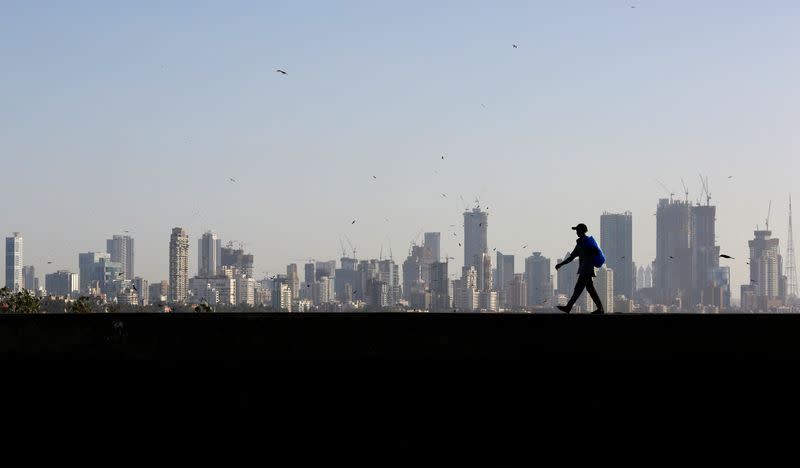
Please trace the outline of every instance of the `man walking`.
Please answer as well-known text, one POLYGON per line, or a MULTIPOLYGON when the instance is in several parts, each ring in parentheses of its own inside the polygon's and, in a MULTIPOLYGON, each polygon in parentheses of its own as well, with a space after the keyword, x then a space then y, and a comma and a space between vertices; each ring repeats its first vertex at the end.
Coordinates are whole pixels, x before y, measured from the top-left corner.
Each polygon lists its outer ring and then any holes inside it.
POLYGON ((602 303, 593 283, 593 279, 595 276, 595 267, 602 266, 605 260, 599 247, 593 237, 585 235, 589 231, 586 225, 582 223, 572 228, 576 233, 578 237, 575 248, 570 255, 570 256, 555 266, 556 270, 573 261, 575 257, 579 257, 578 279, 572 296, 566 306, 559 306, 556 308, 568 314, 580 296, 584 289, 588 291, 597 308, 592 314, 604 314, 604 308, 602 303))

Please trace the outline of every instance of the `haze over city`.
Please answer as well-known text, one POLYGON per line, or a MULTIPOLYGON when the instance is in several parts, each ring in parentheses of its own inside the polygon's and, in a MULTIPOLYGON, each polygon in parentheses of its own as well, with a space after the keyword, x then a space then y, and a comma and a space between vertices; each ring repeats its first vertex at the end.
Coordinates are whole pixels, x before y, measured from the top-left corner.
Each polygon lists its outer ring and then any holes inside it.
POLYGON ((349 236, 363 259, 392 254, 401 263, 420 230, 442 232, 442 254, 456 258, 451 272, 460 272, 463 210, 479 201, 489 214, 488 247, 516 256, 517 271, 524 269, 523 259, 538 250, 555 261, 575 244, 571 226, 584 221, 599 238, 601 213, 632 211, 635 264, 648 265, 656 255, 655 209, 660 198, 684 199, 683 177, 692 203, 703 201, 698 174, 708 175, 720 251, 731 256, 731 293, 748 280, 748 243, 772 203, 770 228, 786 249, 788 201, 800 168, 795 124, 800 120, 799 4, 787 1, 505 2, 405 2, 393 6, 382 2, 224 2, 144 2, 128 5, 89 1, 65 4, 18 2, 4 4, 0 18, 0 56, 5 57, 0 83, 0 149, 8 197, 0 234, 23 233, 26 260, 41 276, 59 269, 77 270, 78 253, 105 250, 105 240, 129 230, 136 241, 136 274, 153 282, 167 278, 169 235, 175 225, 185 228, 191 241, 189 272, 197 272, 197 240, 210 228, 224 239, 245 242, 258 274, 286 272, 286 264, 340 258, 340 236, 349 236))

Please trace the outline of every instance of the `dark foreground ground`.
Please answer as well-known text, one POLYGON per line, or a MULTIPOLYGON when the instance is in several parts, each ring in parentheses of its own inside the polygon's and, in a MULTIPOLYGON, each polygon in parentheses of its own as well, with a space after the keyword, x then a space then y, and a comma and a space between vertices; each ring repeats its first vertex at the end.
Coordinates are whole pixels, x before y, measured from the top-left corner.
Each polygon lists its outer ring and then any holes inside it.
POLYGON ((80 421, 91 415, 101 422, 126 426, 137 417, 146 421, 147 434, 160 433, 163 421, 186 421, 193 432, 202 429, 217 436, 234 428, 276 428, 292 437, 307 437, 310 430, 327 440, 335 434, 352 440, 349 425, 380 441, 404 440, 407 448, 448 437, 457 439, 463 453, 465 440, 485 441, 487 434, 505 441, 516 435, 524 448, 531 440, 525 431, 535 428, 567 441, 574 435, 620 434, 611 429, 626 415, 625 434, 641 432, 646 427, 666 429, 677 423, 682 434, 698 421, 750 434, 751 429, 741 427, 743 417, 800 416, 800 387, 792 359, 800 358, 800 315, 620 315, 376 314, 100 314, 0 316, 0 396, 4 396, 3 415, 17 411, 24 421, 80 421), (214 417, 237 420, 226 425, 209 424, 214 417), (386 435, 399 432, 405 439, 386 435))
POLYGON ((433 314, 364 314, 120 314, 0 316, 0 359, 114 360, 171 362, 190 361, 232 362, 291 358, 312 359, 367 358, 520 358, 535 361, 599 359, 694 359, 699 357, 770 358, 791 359, 800 358, 800 315, 621 315, 433 314))

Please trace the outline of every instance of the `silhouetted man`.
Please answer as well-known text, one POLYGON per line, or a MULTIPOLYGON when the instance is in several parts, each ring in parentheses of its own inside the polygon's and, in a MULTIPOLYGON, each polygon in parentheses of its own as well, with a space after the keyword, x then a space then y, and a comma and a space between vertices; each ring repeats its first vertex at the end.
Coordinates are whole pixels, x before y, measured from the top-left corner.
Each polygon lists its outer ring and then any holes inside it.
POLYGON ((585 288, 588 291, 597 308, 592 314, 603 314, 604 310, 603 305, 593 283, 594 271, 596 258, 602 254, 594 239, 590 236, 586 236, 588 229, 586 225, 582 223, 571 228, 576 231, 578 237, 575 248, 570 255, 570 256, 555 266, 557 270, 573 261, 575 257, 579 257, 578 277, 574 292, 566 306, 557 306, 558 309, 566 313, 569 313, 585 288))

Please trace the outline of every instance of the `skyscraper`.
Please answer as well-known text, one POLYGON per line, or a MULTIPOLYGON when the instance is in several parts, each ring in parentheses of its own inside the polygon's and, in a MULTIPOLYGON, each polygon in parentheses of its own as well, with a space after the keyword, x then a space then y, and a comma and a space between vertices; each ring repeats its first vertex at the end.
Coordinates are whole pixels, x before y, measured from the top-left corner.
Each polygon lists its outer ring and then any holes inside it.
POLYGON ((114 235, 112 238, 107 240, 107 252, 110 256, 110 261, 118 263, 122 266, 122 275, 121 279, 126 280, 132 280, 134 276, 134 240, 131 236, 114 235))
POLYGON ((49 295, 58 296, 66 296, 77 295, 79 290, 79 281, 78 274, 63 270, 59 270, 54 273, 48 274, 45 275, 45 288, 49 295))
POLYGON ((430 272, 431 308, 432 311, 442 311, 449 310, 451 306, 450 284, 448 270, 449 262, 434 262, 431 266, 430 272))
POLYGON ((779 239, 771 237, 772 232, 768 230, 756 230, 754 234, 754 239, 748 242, 750 254, 750 274, 751 284, 754 288, 755 299, 762 310, 766 310, 777 305, 781 297, 780 285, 782 274, 782 258, 780 254, 779 239))
POLYGON ((474 263, 478 266, 476 268, 477 276, 477 290, 483 292, 493 290, 491 256, 487 253, 482 253, 477 256, 474 263))
POLYGON ((715 279, 715 273, 719 267, 719 257, 720 249, 716 244, 716 232, 715 228, 716 218, 716 207, 711 205, 692 206, 692 286, 694 293, 693 304, 715 305, 712 294, 706 294, 707 289, 712 287, 715 279))
POLYGON ((607 267, 614 271, 614 294, 624 295, 628 298, 632 297, 635 285, 633 255, 632 215, 629 211, 621 214, 605 213, 601 214, 601 233, 600 245, 605 255, 607 267))
POLYGON ((172 229, 169 246, 169 300, 172 302, 182 302, 186 300, 188 296, 189 276, 188 272, 189 250, 189 240, 187 232, 183 228, 177 227, 172 229))
POLYGON ((482 259, 481 254, 488 254, 488 213, 481 211, 479 207, 475 207, 472 211, 463 212, 464 222, 464 266, 473 266, 477 270, 479 266, 477 263, 482 259))
POLYGON ((198 271, 197 276, 205 278, 216 276, 218 267, 221 265, 221 258, 219 258, 221 247, 221 241, 217 235, 211 231, 206 231, 198 243, 198 271))
POLYGON ((6 237, 6 273, 5 284, 7 288, 13 291, 20 291, 24 286, 24 279, 22 271, 23 265, 23 238, 19 232, 14 232, 12 237, 6 237))
POLYGON ((441 232, 426 232, 424 235, 424 261, 429 264, 435 262, 437 262, 441 260, 440 254, 441 232))
POLYGON ((513 282, 515 273, 515 257, 512 255, 505 255, 498 251, 496 254, 497 282, 495 286, 499 293, 499 301, 501 306, 504 307, 509 304, 509 296, 511 284, 513 282))
POLYGON ((122 264, 118 262, 111 262, 111 254, 102 252, 88 252, 79 254, 79 273, 80 291, 85 292, 96 286, 103 292, 109 293, 112 288, 110 283, 122 279, 122 264))
POLYGON ((422 277, 424 251, 424 247, 416 245, 412 245, 410 254, 403 263, 403 278, 402 282, 404 299, 408 300, 410 306, 416 309, 424 308, 425 302, 425 291, 427 286, 422 277))
POLYGON ((533 255, 527 258, 525 264, 525 275, 528 292, 528 304, 531 307, 544 306, 552 306, 551 300, 553 295, 552 277, 550 267, 550 259, 542 255, 541 252, 534 252, 533 255))
POLYGON ((298 265, 294 263, 287 265, 286 270, 287 281, 290 288, 292 292, 292 300, 299 299, 300 291, 300 281, 298 269, 298 265))
POLYGON ((309 285, 313 285, 316 280, 316 268, 315 263, 309 262, 304 265, 304 281, 307 287, 309 285))
POLYGON ((515 310, 519 310, 527 307, 527 284, 522 273, 514 274, 513 279, 509 288, 507 303, 507 306, 515 310))
POLYGON ((596 290, 604 307, 606 313, 612 313, 615 311, 614 306, 615 277, 615 272, 605 265, 598 269, 595 285, 596 285, 596 290))
POLYGON ((145 306, 149 305, 150 301, 150 295, 149 284, 147 280, 140 277, 135 277, 133 280, 133 284, 138 292, 139 306, 145 306))
POLYGON ((23 266, 23 280, 24 288, 28 290, 33 292, 37 289, 36 286, 35 267, 31 265, 26 265, 28 266, 23 266))
POLYGON ((657 297, 663 304, 671 304, 677 301, 686 304, 690 300, 693 286, 692 281, 692 214, 691 205, 687 202, 668 199, 660 199, 657 210, 657 233, 656 257, 654 273, 654 285, 657 297))

